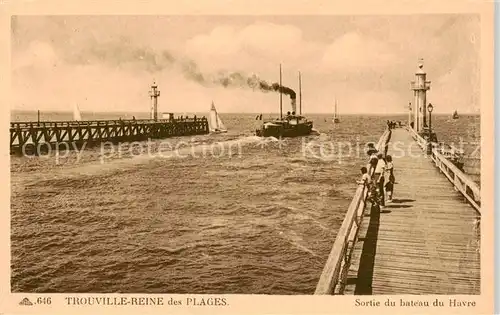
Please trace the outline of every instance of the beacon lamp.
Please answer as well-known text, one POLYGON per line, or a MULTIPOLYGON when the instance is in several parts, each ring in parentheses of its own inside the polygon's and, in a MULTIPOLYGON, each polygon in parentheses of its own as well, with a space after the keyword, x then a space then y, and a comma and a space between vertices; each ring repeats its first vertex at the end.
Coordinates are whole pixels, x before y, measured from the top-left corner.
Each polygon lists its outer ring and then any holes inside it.
POLYGON ((431 118, 432 116, 433 106, 430 102, 429 105, 428 104, 427 109, 429 113, 429 129, 431 132, 432 128, 432 122, 431 118))
POLYGON ((432 117, 433 106, 430 102, 427 107, 427 109, 429 113, 429 136, 427 148, 427 154, 430 155, 432 154, 432 117))

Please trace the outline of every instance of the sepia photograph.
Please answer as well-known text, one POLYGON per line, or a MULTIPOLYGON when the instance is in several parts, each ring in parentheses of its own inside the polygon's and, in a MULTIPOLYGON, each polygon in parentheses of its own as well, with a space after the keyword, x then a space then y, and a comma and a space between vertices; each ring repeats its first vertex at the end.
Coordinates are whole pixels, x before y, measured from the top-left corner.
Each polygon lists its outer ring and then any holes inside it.
POLYGON ((19 305, 47 304, 40 294, 65 294, 66 305, 104 305, 90 294, 153 294, 142 305, 155 305, 158 294, 211 296, 211 301, 187 297, 182 305, 227 305, 229 295, 295 296, 354 296, 352 307, 374 306, 373 301, 356 297, 405 295, 384 306, 463 308, 477 306, 472 300, 484 293, 484 266, 481 218, 485 211, 481 205, 482 156, 493 149, 484 147, 484 108, 482 48, 484 44, 481 13, 460 12, 428 14, 203 14, 199 15, 179 14, 14 14, 10 16, 10 103, 10 178, 7 184, 10 201, 10 293, 20 294, 19 305), (438 304, 413 297, 432 295, 451 296, 438 304))

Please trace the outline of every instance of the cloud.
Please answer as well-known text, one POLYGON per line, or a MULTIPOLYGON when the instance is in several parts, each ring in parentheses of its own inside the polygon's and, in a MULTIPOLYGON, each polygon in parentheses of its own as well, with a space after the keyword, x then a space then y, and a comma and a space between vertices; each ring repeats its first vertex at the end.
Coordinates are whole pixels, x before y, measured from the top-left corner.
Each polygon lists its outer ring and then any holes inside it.
POLYGON ((36 65, 37 67, 46 68, 54 66, 58 63, 58 59, 56 54, 52 46, 48 43, 40 41, 34 41, 29 44, 27 49, 21 54, 11 59, 13 60, 12 67, 13 70, 24 67, 31 67, 36 65))
POLYGON ((238 35, 238 39, 241 45, 252 52, 257 52, 262 55, 276 57, 287 55, 295 58, 299 56, 304 52, 304 48, 307 44, 302 37, 302 31, 296 27, 288 25, 278 25, 270 23, 265 23, 259 22, 245 27, 238 35))
POLYGON ((212 70, 216 67, 227 69, 237 69, 250 72, 261 71, 270 67, 275 69, 278 63, 283 63, 290 68, 297 68, 306 66, 308 57, 319 52, 320 44, 304 40, 302 31, 297 27, 290 25, 281 25, 264 22, 256 22, 245 27, 239 28, 228 26, 218 26, 208 33, 195 36, 186 42, 186 53, 198 61, 203 68, 212 70))
POLYGON ((225 56, 238 53, 240 48, 239 43, 236 38, 236 32, 234 28, 230 26, 220 26, 215 28, 209 33, 196 36, 186 43, 186 47, 188 52, 194 55, 214 55, 225 56))
POLYGON ((463 111, 475 112, 480 106, 480 74, 478 60, 468 59, 462 56, 449 71, 432 81, 431 88, 429 92, 429 98, 434 105, 437 113, 450 113, 456 109, 463 111))
POLYGON ((322 58, 323 65, 331 69, 337 69, 345 71, 357 71, 365 69, 371 69, 380 70, 393 65, 399 58, 391 50, 389 46, 380 41, 359 35, 360 34, 352 32, 345 34, 338 38, 326 48, 322 58))
MULTIPOLYGON (((73 103, 78 102, 82 111, 95 110, 110 110, 142 108, 146 112, 149 100, 147 94, 149 86, 153 78, 147 68, 139 67, 132 62, 116 66, 119 62, 109 62, 107 54, 99 59, 100 54, 77 54, 69 56, 61 49, 55 49, 54 44, 47 41, 35 40, 28 43, 25 49, 16 52, 12 59, 12 96, 14 108, 47 110, 51 109, 70 110, 73 103), (86 62, 84 56, 88 57, 93 62, 86 62)), ((164 73, 158 77, 168 78, 168 74, 164 73)), ((113 58, 128 58, 113 55, 113 58)), ((86 47, 84 44, 77 52, 86 47)))

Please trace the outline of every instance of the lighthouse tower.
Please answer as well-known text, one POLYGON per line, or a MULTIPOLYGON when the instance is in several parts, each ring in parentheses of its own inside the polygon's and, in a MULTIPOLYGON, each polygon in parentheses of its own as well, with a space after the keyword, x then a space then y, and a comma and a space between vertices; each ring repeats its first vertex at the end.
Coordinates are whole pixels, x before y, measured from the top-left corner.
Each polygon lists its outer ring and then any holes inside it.
POLYGON ((415 80, 411 82, 411 88, 414 93, 414 99, 413 106, 414 113, 413 117, 414 129, 417 132, 421 132, 427 125, 427 117, 426 94, 430 87, 430 81, 426 81, 426 74, 423 68, 423 61, 424 60, 420 59, 417 70, 415 73, 415 80))
POLYGON ((158 97, 160 96, 160 92, 157 88, 156 82, 153 82, 152 86, 151 84, 151 90, 149 91, 149 95, 151 99, 151 111, 150 118, 155 121, 158 120, 158 106, 157 108, 158 102, 158 97))

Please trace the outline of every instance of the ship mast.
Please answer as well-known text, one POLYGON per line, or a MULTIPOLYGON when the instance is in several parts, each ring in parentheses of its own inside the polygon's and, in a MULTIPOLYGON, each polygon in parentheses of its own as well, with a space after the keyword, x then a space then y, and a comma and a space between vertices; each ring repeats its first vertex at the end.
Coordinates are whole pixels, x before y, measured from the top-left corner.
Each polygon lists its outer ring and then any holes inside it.
POLYGON ((279 85, 280 99, 280 119, 282 119, 282 74, 281 63, 280 65, 280 81, 279 83, 280 87, 279 85))
POLYGON ((301 84, 301 75, 300 70, 298 74, 299 76, 299 106, 299 116, 303 115, 302 114, 302 101, 301 84))

